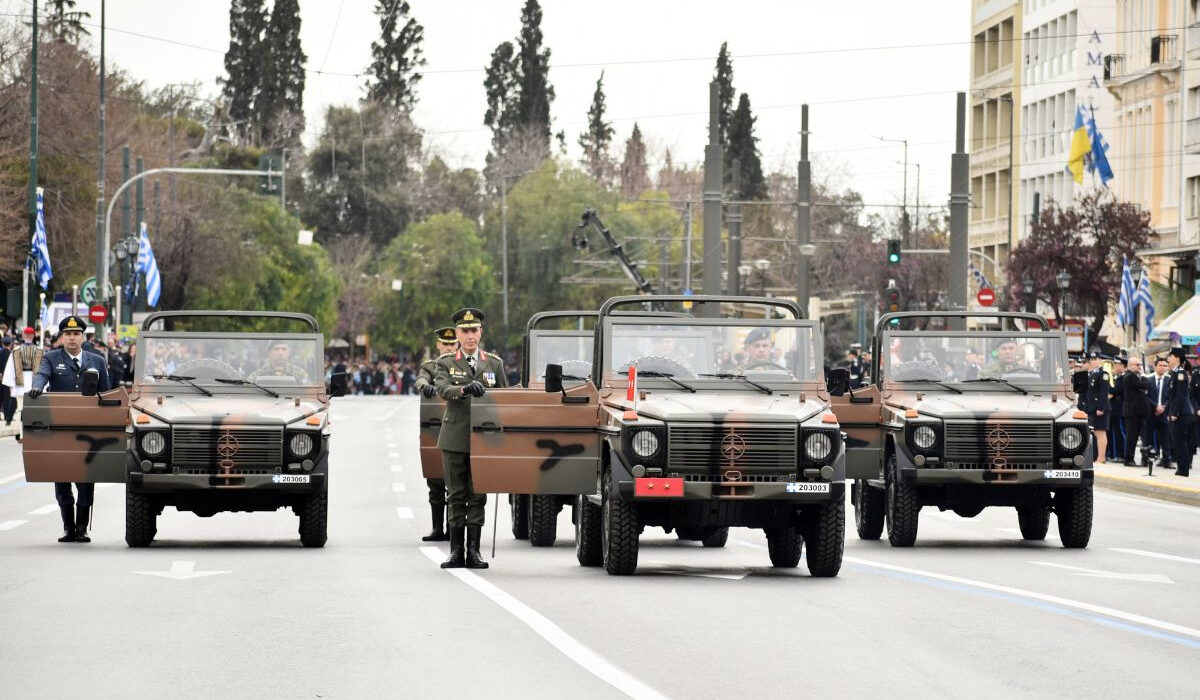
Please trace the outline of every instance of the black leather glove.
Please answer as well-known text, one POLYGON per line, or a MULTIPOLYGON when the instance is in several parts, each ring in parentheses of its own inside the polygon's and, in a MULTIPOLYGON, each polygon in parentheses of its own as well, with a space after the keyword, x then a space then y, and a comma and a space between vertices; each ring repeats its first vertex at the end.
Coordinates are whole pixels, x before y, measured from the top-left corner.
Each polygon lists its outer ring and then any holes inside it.
POLYGON ((420 392, 423 397, 428 398, 433 398, 436 394, 436 387, 431 384, 426 384, 421 387, 420 392))
POLYGON ((26 396, 32 399, 36 399, 43 394, 43 389, 39 388, 32 388, 26 392, 26 396))
POLYGON ((483 384, 478 381, 473 381, 463 387, 463 393, 475 397, 479 397, 483 396, 486 390, 483 384))

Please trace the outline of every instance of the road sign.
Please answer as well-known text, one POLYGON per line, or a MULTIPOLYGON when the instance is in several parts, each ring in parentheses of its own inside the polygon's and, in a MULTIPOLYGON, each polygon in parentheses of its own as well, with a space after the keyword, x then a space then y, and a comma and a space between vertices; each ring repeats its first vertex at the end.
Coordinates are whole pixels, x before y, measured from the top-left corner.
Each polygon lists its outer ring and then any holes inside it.
MULTIPOLYGON (((97 284, 94 276, 86 279, 80 286, 80 298, 83 303, 90 305, 100 300, 97 297, 97 284)), ((106 287, 106 292, 105 299, 112 298, 114 294, 112 286, 110 282, 106 287)))
POLYGON ((977 294, 977 300, 982 306, 989 307, 993 305, 995 301, 995 291, 991 288, 981 288, 977 294))
POLYGON ((107 308, 99 304, 90 306, 89 311, 89 319, 95 324, 101 324, 106 321, 108 314, 107 308))

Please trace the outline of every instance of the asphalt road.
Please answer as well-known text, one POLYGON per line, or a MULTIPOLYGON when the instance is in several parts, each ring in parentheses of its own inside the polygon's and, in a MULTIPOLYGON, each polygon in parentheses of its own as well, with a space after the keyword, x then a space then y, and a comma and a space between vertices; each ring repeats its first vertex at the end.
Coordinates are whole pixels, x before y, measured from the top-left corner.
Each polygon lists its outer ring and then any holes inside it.
POLYGON ((18 444, 0 439, 0 698, 171 696, 177 698, 547 697, 798 697, 820 692, 842 697, 884 693, 893 697, 1194 697, 1200 648, 1200 510, 1097 490, 1093 539, 1087 551, 1063 550, 1053 536, 1043 543, 1023 543, 1012 510, 991 510, 972 520, 924 509, 917 547, 904 551, 856 539, 850 522, 844 569, 836 579, 812 579, 805 569, 772 570, 760 531, 734 530, 725 549, 705 549, 653 530, 644 535, 638 575, 617 578, 575 563, 569 511, 560 516, 557 546, 540 550, 511 538, 506 508, 500 509, 496 554, 488 571, 450 573, 436 567, 446 549, 421 546, 429 517, 417 454, 417 402, 408 398, 350 397, 334 401, 330 539, 324 550, 302 549, 293 513, 219 514, 208 520, 170 510, 162 515, 154 547, 128 550, 123 541, 123 487, 98 488, 93 544, 58 544, 60 529, 51 486, 22 481, 18 444))

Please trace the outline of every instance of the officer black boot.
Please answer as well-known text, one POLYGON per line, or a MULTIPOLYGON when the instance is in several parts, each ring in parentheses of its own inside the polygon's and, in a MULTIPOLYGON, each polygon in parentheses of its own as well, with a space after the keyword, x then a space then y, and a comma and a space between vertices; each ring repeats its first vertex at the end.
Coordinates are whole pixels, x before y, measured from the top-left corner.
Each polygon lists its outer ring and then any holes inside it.
POLYGON ((431 505, 432 527, 431 533, 421 538, 421 540, 426 542, 435 541, 446 541, 447 537, 443 527, 445 505, 431 505))
POLYGON ((87 534, 90 512, 90 508, 81 506, 76 506, 76 541, 83 543, 90 543, 91 541, 87 534))
POLYGON ((64 535, 57 540, 60 542, 75 542, 77 535, 74 515, 71 506, 60 506, 60 511, 62 518, 64 531, 64 535))
POLYGON ((481 535, 481 525, 467 525, 466 559, 465 564, 468 569, 485 569, 489 568, 489 564, 482 559, 479 551, 481 535))
POLYGON ((464 557, 464 528, 461 526, 452 526, 449 528, 450 542, 450 557, 440 564, 441 568, 463 568, 465 564, 464 557))

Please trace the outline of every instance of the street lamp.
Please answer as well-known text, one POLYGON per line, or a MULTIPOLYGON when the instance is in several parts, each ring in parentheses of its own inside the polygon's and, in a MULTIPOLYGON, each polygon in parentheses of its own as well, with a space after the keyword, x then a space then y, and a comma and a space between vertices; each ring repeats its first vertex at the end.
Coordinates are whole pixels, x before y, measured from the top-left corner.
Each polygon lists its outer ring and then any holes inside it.
POLYGON ((903 161, 904 165, 902 199, 901 226, 901 236, 905 246, 911 246, 911 242, 908 239, 907 188, 907 177, 908 169, 907 152, 908 144, 907 139, 894 139, 876 136, 877 139, 884 142, 897 143, 903 143, 904 151, 903 161))
POLYGON ((1034 289, 1034 282, 1030 277, 1026 276, 1022 281, 1024 296, 1026 303, 1026 311, 1031 312, 1031 313, 1036 311, 1036 300, 1033 295, 1034 289))
POLYGON ((1065 301, 1066 291, 1069 287, 1071 280, 1071 275, 1063 268, 1055 277, 1056 284, 1060 292, 1060 325, 1065 320, 1066 306, 1065 301))
POLYGON ((760 280, 760 296, 765 296, 765 284, 767 271, 770 267, 771 263, 770 259, 760 258, 754 261, 754 268, 758 271, 760 280))

